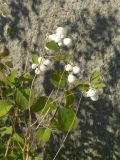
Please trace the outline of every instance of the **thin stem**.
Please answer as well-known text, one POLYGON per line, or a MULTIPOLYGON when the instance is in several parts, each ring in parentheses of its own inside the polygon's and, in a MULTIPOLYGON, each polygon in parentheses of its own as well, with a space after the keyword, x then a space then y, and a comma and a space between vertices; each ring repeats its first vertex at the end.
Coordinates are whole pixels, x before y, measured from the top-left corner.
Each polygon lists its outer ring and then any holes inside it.
POLYGON ((75 120, 75 118, 78 112, 80 105, 80 104, 82 97, 82 93, 81 96, 79 100, 78 106, 76 110, 76 112, 70 127, 67 133, 62 142, 60 147, 54 157, 53 160, 55 160, 62 148, 71 130, 71 128, 75 120))

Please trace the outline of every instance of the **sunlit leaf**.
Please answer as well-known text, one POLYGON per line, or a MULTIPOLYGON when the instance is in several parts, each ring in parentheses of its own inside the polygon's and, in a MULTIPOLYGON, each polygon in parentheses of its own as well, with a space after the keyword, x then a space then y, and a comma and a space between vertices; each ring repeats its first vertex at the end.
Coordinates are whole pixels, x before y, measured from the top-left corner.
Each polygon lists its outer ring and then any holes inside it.
POLYGON ((46 142, 47 141, 50 139, 51 133, 51 132, 49 128, 39 128, 36 133, 37 140, 46 142))
POLYGON ((65 91, 65 106, 69 106, 74 103, 75 98, 73 93, 70 91, 65 91))
POLYGON ((57 43, 54 41, 49 41, 51 42, 47 42, 46 46, 47 48, 55 51, 59 51, 59 47, 57 43))
POLYGON ((5 127, 0 128, 0 131, 1 137, 5 135, 11 135, 13 130, 12 127, 13 126, 6 127, 8 126, 3 126, 5 127))
POLYGON ((13 106, 11 103, 6 100, 0 100, 0 117, 6 115, 13 106))
POLYGON ((77 82, 76 84, 76 88, 78 88, 82 91, 87 91, 89 88, 89 84, 84 83, 80 82, 77 82))
POLYGON ((90 78, 90 84, 93 84, 100 80, 101 76, 102 76, 101 73, 96 71, 96 72, 93 73, 90 78))
POLYGON ((38 59, 38 55, 34 55, 32 58, 33 63, 38 64, 39 64, 38 59))
POLYGON ((24 144, 24 139, 20 134, 16 133, 12 136, 12 139, 18 143, 23 144, 24 144))
POLYGON ((68 107, 63 107, 59 109, 58 114, 58 121, 59 129, 62 130, 67 131, 67 130, 75 128, 77 120, 75 113, 73 109, 68 107))
POLYGON ((103 88, 107 86, 103 83, 99 82, 96 83, 92 86, 97 89, 103 88))
MULTIPOLYGON (((30 89, 28 88, 20 88, 16 90, 15 95, 15 100, 17 105, 22 108, 26 110, 27 109, 29 109, 29 101, 30 89)), ((31 97, 31 101, 30 105, 31 105, 33 100, 32 99, 31 97)))
POLYGON ((14 85, 16 82, 16 78, 17 74, 16 71, 11 71, 9 75, 7 77, 7 81, 9 85, 14 85))

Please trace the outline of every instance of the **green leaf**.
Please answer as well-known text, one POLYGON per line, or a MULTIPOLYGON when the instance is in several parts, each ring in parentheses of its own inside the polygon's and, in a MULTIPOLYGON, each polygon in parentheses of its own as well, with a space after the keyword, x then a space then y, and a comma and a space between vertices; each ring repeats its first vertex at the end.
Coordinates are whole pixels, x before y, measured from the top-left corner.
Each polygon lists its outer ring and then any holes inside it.
POLYGON ((75 128, 77 120, 75 113, 73 109, 68 107, 63 107, 59 109, 58 112, 58 122, 59 128, 60 130, 69 131, 67 130, 71 129, 75 128))
POLYGON ((0 100, 0 117, 6 115, 13 106, 9 101, 5 100, 0 100))
POLYGON ((67 81, 67 73, 66 72, 58 71, 53 71, 51 75, 51 76, 50 80, 52 84, 58 87, 63 89, 63 87, 64 89, 67 81))
POLYGON ((24 144, 24 139, 20 134, 16 133, 15 133, 12 138, 12 139, 18 143, 23 144, 24 144))
POLYGON ((56 54, 53 58, 53 60, 58 61, 62 60, 66 62, 68 62, 73 59, 73 55, 69 54, 63 54, 65 55, 61 54, 56 54))
POLYGON ((0 71, 6 68, 4 64, 2 63, 0 63, 0 71))
POLYGON ((77 82, 76 84, 76 88, 78 88, 82 91, 87 91, 89 88, 89 84, 84 83, 80 82, 77 82))
POLYGON ((100 80, 101 76, 102 76, 100 72, 95 72, 91 75, 90 80, 90 84, 92 84, 92 85, 100 80))
POLYGON ((107 86, 103 83, 99 82, 96 83, 92 86, 97 89, 100 89, 105 87, 107 86))
POLYGON ((51 135, 51 132, 49 128, 39 128, 36 133, 37 140, 45 142, 49 140, 51 135))
POLYGON ((12 27, 8 27, 6 31, 7 35, 12 35, 13 33, 13 28, 12 27))
POLYGON ((51 122, 50 127, 55 129, 58 128, 58 120, 54 118, 51 122))
POLYGON ((28 73, 26 74, 25 74, 21 76, 20 75, 20 80, 25 81, 32 81, 33 80, 33 76, 28 73))
POLYGON ((8 61, 4 63, 10 68, 13 68, 13 64, 12 61, 8 61))
POLYGON ((7 81, 9 85, 14 85, 16 82, 16 78, 17 74, 16 71, 11 71, 9 75, 7 77, 7 81))
POLYGON ((9 51, 6 50, 6 51, 1 52, 0 54, 0 58, 7 58, 5 57, 9 56, 9 51))
MULTIPOLYGON (((29 110, 29 101, 30 89, 28 88, 20 88, 16 90, 15 95, 15 100, 17 105, 23 109, 27 110, 28 108, 29 110)), ((31 98, 31 103, 32 105, 32 101, 33 101, 31 98)))
POLYGON ((13 131, 12 126, 6 127, 7 126, 0 128, 0 131, 1 137, 5 135, 11 135, 13 131))
POLYGON ((6 83, 6 77, 4 73, 0 71, 0 82, 5 83, 6 83))
POLYGON ((55 51, 59 51, 59 47, 57 43, 54 41, 49 41, 51 42, 47 42, 46 46, 47 48, 55 51))
POLYGON ((38 55, 34 55, 32 58, 32 60, 35 64, 39 64, 38 59, 38 55))
POLYGON ((45 96, 41 96, 43 97, 39 97, 34 103, 31 108, 32 108, 33 112, 40 112, 44 114, 44 113, 53 111, 56 107, 56 103, 52 101, 54 100, 45 96))
POLYGON ((72 92, 70 91, 65 91, 65 106, 69 106, 74 103, 75 98, 72 92))

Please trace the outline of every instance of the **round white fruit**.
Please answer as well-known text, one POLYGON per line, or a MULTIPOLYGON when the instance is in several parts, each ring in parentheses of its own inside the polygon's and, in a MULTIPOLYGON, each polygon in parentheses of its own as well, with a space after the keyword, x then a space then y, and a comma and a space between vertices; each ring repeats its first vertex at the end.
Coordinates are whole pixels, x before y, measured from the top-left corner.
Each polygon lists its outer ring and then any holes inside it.
POLYGON ((86 93, 86 97, 93 97, 97 95, 97 91, 94 89, 90 88, 86 93))
POLYGON ((37 67, 35 70, 35 74, 38 75, 40 74, 40 71, 37 67))
POLYGON ((72 46, 72 39, 70 38, 65 38, 63 41, 64 45, 68 47, 68 48, 72 46))
POLYGON ((66 29, 62 27, 58 27, 56 30, 56 35, 61 38, 64 38, 66 34, 66 29))
POLYGON ((67 72, 72 71, 73 68, 71 64, 67 64, 65 67, 65 71, 69 71, 67 72))
POLYGON ((33 63, 31 67, 32 69, 36 69, 37 65, 38 64, 33 63))
POLYGON ((92 101, 96 101, 100 98, 99 97, 98 95, 95 95, 90 97, 92 101))
POLYGON ((48 36, 48 40, 53 41, 55 41, 56 37, 56 34, 53 34, 48 36))
POLYGON ((38 59, 38 62, 41 63, 43 63, 41 62, 45 59, 44 58, 40 56, 38 59))
POLYGON ((51 66, 51 61, 49 59, 45 59, 44 61, 44 65, 49 66, 51 66))
POLYGON ((39 68, 40 70, 40 71, 44 72, 48 69, 47 68, 44 64, 41 64, 39 68))
POLYGON ((76 77, 74 75, 70 74, 69 76, 68 74, 68 82, 70 83, 74 83, 76 81, 76 77))
POLYGON ((73 67, 73 72, 74 74, 78 74, 80 71, 80 67, 76 66, 73 67))

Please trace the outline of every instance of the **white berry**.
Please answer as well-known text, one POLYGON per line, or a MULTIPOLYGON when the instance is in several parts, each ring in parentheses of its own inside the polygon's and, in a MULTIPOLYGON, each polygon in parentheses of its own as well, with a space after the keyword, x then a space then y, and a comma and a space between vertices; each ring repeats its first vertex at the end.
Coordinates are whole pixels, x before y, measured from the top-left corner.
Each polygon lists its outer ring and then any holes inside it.
POLYGON ((51 61, 49 59, 45 59, 44 61, 44 65, 49 66, 51 66, 51 61))
POLYGON ((96 95, 97 95, 97 91, 94 89, 90 88, 86 93, 87 98, 88 97, 92 97, 96 95))
POLYGON ((40 74, 40 71, 37 67, 35 70, 35 74, 38 75, 40 74))
POLYGON ((62 44, 64 43, 60 42, 58 44, 60 47, 64 45, 62 44))
POLYGON ((65 38, 63 41, 64 45, 68 47, 68 48, 72 46, 72 39, 70 38, 65 38))
POLYGON ((55 41, 56 37, 56 34, 53 34, 48 36, 48 40, 49 40, 52 41, 50 40, 55 41))
POLYGON ((95 95, 90 97, 92 101, 96 101, 100 98, 99 97, 98 95, 95 95))
POLYGON ((67 64, 65 67, 65 71, 69 71, 67 72, 72 71, 73 68, 71 64, 67 64))
POLYGON ((32 69, 36 69, 37 65, 38 64, 33 63, 31 67, 32 69))
POLYGON ((68 82, 70 83, 74 83, 76 81, 76 77, 74 75, 70 74, 69 76, 68 74, 68 82))
POLYGON ((74 74, 78 74, 80 71, 80 67, 76 66, 73 67, 73 72, 74 74))
POLYGON ((53 40, 57 43, 61 43, 61 37, 56 35, 55 39, 53 40))
POLYGON ((62 27, 58 27, 56 30, 56 35, 61 38, 64 38, 66 34, 66 29, 62 27))
POLYGON ((39 57, 38 60, 39 63, 41 63, 45 60, 44 59, 43 57, 39 57))
POLYGON ((39 68, 42 72, 45 72, 47 69, 47 67, 43 64, 41 64, 39 68))

